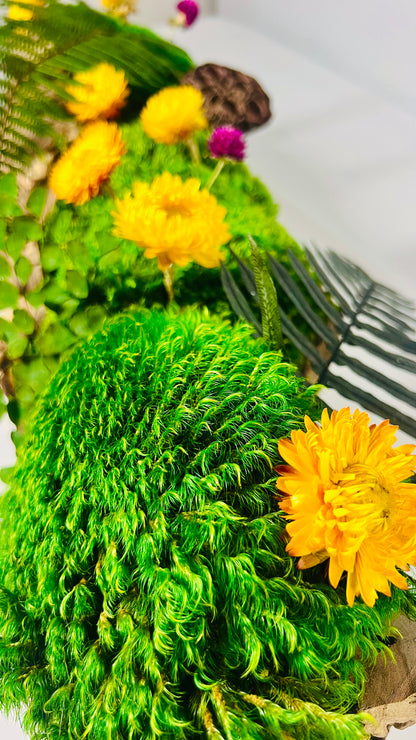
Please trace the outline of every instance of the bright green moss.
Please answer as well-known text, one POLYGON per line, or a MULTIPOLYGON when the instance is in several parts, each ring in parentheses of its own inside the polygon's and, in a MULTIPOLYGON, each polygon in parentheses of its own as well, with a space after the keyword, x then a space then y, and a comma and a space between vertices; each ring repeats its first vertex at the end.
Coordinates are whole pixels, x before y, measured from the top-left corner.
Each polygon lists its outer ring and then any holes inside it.
POLYGON ((302 574, 285 552, 284 523, 274 498, 278 440, 301 426, 305 412, 317 417, 313 390, 260 341, 251 340, 250 331, 190 309, 182 314, 143 313, 113 322, 87 344, 81 345, 57 372, 36 410, 10 489, 1 501, 0 604, 0 701, 6 708, 27 705, 26 725, 33 739, 194 740, 352 739, 365 738, 359 716, 342 714, 354 704, 362 689, 365 663, 384 647, 379 640, 388 633, 388 621, 404 606, 407 596, 394 588, 392 600, 381 595, 374 610, 358 602, 349 609, 342 586, 336 592, 327 585, 322 568, 302 574))
MULTIPOLYGON (((124 307, 141 301, 150 306, 156 303, 166 303, 166 292, 163 286, 162 274, 155 259, 149 260, 133 242, 113 236, 114 196, 120 197, 130 190, 135 181, 150 182, 165 171, 180 175, 183 180, 194 176, 205 186, 216 163, 206 155, 206 134, 199 135, 200 148, 203 155, 201 165, 192 164, 187 147, 183 144, 168 146, 156 143, 145 135, 139 120, 122 126, 123 136, 128 150, 113 173, 109 187, 98 197, 81 206, 69 206, 59 201, 47 223, 43 249, 57 247, 66 252, 67 241, 80 243, 90 259, 89 278, 90 290, 100 290, 111 303, 111 313, 115 313, 124 307), (62 233, 61 224, 66 218, 71 225, 62 233)), ((272 253, 290 267, 286 254, 289 247, 302 258, 302 251, 281 225, 276 221, 277 208, 266 188, 258 179, 252 176, 243 164, 228 164, 212 188, 212 192, 227 210, 227 220, 233 238, 223 250, 226 263, 232 264, 231 248, 240 256, 249 258, 248 234, 258 241, 260 247, 272 253)), ((216 308, 225 302, 218 269, 205 269, 191 262, 186 268, 175 268, 175 296, 180 305, 188 305, 196 302, 216 308)), ((77 265, 70 254, 66 253, 66 263, 76 270, 77 265)))
MULTIPOLYGON (((15 396, 9 406, 10 417, 20 427, 48 377, 79 340, 89 336, 100 328, 106 317, 143 306, 163 306, 168 302, 162 274, 155 260, 148 260, 135 243, 115 236, 113 230, 114 197, 124 195, 136 180, 150 181, 166 170, 185 178, 198 177, 203 185, 207 183, 215 163, 206 154, 206 134, 200 134, 199 141, 203 158, 200 166, 193 165, 186 145, 167 146, 157 144, 145 135, 138 120, 122 125, 127 151, 120 166, 114 170, 110 185, 104 185, 102 194, 80 207, 57 202, 38 236, 43 280, 25 294, 30 305, 46 307, 47 313, 35 331, 27 336, 17 330, 11 337, 9 327, 0 335, 14 350, 12 373, 15 396)), ((228 164, 213 187, 213 192, 228 211, 227 220, 234 238, 224 249, 224 256, 238 282, 239 276, 229 248, 247 259, 249 249, 247 235, 251 234, 262 248, 273 254, 291 270, 286 250, 291 249, 302 259, 302 251, 276 220, 277 208, 265 187, 241 164, 228 164)), ((175 268, 175 299, 180 306, 195 304, 206 305, 217 312, 232 314, 221 285, 219 269, 206 269, 192 262, 185 268, 175 268)), ((283 306, 292 317, 294 309, 281 298, 283 306)), ((290 345, 286 349, 297 362, 298 356, 290 345)))
MULTIPOLYGON (((278 208, 267 189, 260 180, 252 175, 244 164, 229 163, 224 168, 210 191, 227 210, 227 221, 233 238, 229 245, 239 256, 249 258, 250 252, 247 237, 249 233, 266 250, 282 257, 288 248, 302 254, 295 241, 277 221, 278 208)), ((192 176, 200 180, 202 188, 206 185, 217 162, 208 156, 206 143, 207 135, 203 133, 197 136, 201 155, 201 165, 196 165, 191 162, 187 146, 183 144, 168 146, 156 143, 144 133, 140 121, 123 127, 123 137, 127 146, 127 152, 120 166, 114 171, 111 182, 116 193, 123 193, 131 188, 131 184, 136 180, 151 182, 155 176, 167 170, 173 174, 177 174, 184 180, 192 176)), ((229 251, 225 248, 224 255, 229 261, 229 251)))
MULTIPOLYGON (((192 176, 199 178, 203 186, 207 182, 216 163, 206 155, 206 133, 198 135, 203 160, 200 166, 193 165, 186 145, 165 146, 157 144, 144 134, 141 123, 137 120, 122 126, 127 152, 113 174, 110 184, 104 185, 102 194, 80 207, 58 201, 42 228, 36 223, 30 225, 41 232, 29 236, 39 240, 40 258, 43 274, 43 280, 25 294, 30 305, 47 307, 46 315, 35 329, 24 334, 17 328, 12 335, 6 321, 6 331, 0 326, 0 339, 6 340, 13 353, 12 376, 15 396, 9 406, 9 415, 20 428, 25 417, 48 378, 78 341, 89 336, 100 328, 107 317, 125 311, 133 311, 142 306, 163 306, 168 302, 162 274, 154 259, 148 260, 135 243, 115 236, 113 230, 114 197, 124 195, 136 180, 151 181, 166 170, 185 178, 192 176)), ((276 220, 277 208, 265 187, 241 164, 227 164, 212 191, 227 210, 227 219, 233 237, 229 245, 224 248, 224 256, 238 282, 239 276, 229 248, 247 259, 249 249, 247 235, 251 234, 262 248, 273 254, 291 270, 286 250, 293 249, 302 260, 302 251, 276 220)), ((206 305, 219 313, 231 312, 221 284, 219 269, 207 269, 192 263, 185 268, 175 268, 175 299, 180 306, 195 304, 206 305)), ((293 317, 294 308, 283 303, 282 307, 293 317)), ((286 348, 293 360, 299 359, 290 346, 286 348)))

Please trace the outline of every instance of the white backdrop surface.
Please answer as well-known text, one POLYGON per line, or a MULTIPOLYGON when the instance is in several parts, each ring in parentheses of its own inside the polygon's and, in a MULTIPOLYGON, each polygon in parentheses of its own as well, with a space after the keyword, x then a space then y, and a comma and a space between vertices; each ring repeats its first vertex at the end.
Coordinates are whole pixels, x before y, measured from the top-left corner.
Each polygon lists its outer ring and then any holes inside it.
MULTIPOLYGON (((137 11, 134 15, 130 16, 139 25, 146 25, 165 22, 171 17, 175 16, 177 0, 137 0, 137 11)), ((198 0, 198 4, 202 16, 214 11, 215 0, 198 0)), ((103 10, 101 0, 86 0, 87 4, 96 9, 103 10)))
POLYGON ((288 38, 284 44, 237 22, 208 18, 196 25, 192 33, 183 34, 180 41, 198 62, 210 60, 239 68, 257 78, 271 97, 275 115, 270 124, 249 136, 248 164, 266 183, 281 206, 281 219, 299 240, 316 239, 321 246, 331 246, 371 271, 374 277, 413 297, 416 274, 416 236, 415 213, 416 175, 416 132, 415 117, 388 98, 339 74, 333 69, 290 47, 288 38))
POLYGON ((416 65, 415 29, 416 25, 416 5, 414 0, 350 0, 346 2, 329 0, 252 0, 218 0, 219 15, 269 35, 274 41, 286 44, 300 53, 314 59, 346 77, 370 87, 416 114, 416 85, 414 72, 416 65))
MULTIPOLYGON (((269 34, 260 33, 245 25, 220 18, 206 18, 180 41, 198 63, 209 60, 238 68, 256 77, 270 95, 275 115, 270 123, 249 135, 248 165, 268 186, 281 207, 280 220, 299 241, 332 248, 358 264, 374 278, 413 299, 416 274, 416 238, 415 213, 416 175, 416 129, 414 115, 374 90, 350 80, 312 58, 274 40, 269 34)), ((328 404, 336 408, 345 405, 345 400, 331 390, 322 395, 328 404)), ((407 386, 416 392, 416 377, 408 375, 407 386)), ((380 372, 392 372, 379 366, 380 372)))

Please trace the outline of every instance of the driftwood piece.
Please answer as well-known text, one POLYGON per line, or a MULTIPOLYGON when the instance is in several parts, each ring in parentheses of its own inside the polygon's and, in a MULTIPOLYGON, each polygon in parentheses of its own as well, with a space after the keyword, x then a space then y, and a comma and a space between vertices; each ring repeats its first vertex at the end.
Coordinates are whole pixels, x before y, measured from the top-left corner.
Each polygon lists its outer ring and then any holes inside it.
POLYGON ((393 623, 402 635, 390 648, 394 655, 394 662, 389 658, 385 659, 379 654, 375 668, 369 674, 361 709, 371 714, 374 719, 374 723, 367 723, 366 730, 375 738, 386 738, 391 727, 403 729, 416 723, 416 623, 409 621, 405 616, 401 616, 393 623))

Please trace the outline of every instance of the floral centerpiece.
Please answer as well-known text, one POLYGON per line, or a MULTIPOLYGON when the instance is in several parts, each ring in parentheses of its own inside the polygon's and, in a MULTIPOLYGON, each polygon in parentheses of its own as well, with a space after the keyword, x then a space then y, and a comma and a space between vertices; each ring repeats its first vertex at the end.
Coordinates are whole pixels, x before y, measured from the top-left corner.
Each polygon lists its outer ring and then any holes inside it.
MULTIPOLYGON (((415 588, 408 566, 416 563, 415 466, 414 445, 396 443, 397 425, 387 420, 375 426, 366 412, 323 409, 311 380, 331 381, 329 352, 335 361, 349 337, 347 317, 355 308, 343 300, 319 261, 301 248, 276 221, 276 207, 267 191, 243 164, 250 130, 270 117, 267 96, 253 78, 211 63, 197 69, 181 49, 126 21, 132 3, 105 0, 106 13, 41 0, 10 5, 0 39, 3 85, 0 223, 3 239, 0 262, 1 381, 8 414, 16 424, 17 464, 3 475, 9 487, 1 502, 0 547, 0 703, 4 709, 21 711, 29 737, 151 740, 367 738, 376 727, 363 696, 378 655, 388 657, 400 637, 395 619, 416 620, 415 588), (256 121, 251 116, 253 99, 258 100, 256 121), (218 89, 227 90, 224 106, 218 89)), ((172 23, 188 30, 199 16, 196 2, 179 2, 172 23)), ((338 260, 338 274, 350 280, 355 268, 338 260)), ((411 432, 412 420, 398 412, 402 426, 411 432)), ((334 255, 324 258, 333 273, 334 255)), ((405 341, 397 327, 395 342, 405 341)), ((387 289, 378 286, 380 303, 387 289)))

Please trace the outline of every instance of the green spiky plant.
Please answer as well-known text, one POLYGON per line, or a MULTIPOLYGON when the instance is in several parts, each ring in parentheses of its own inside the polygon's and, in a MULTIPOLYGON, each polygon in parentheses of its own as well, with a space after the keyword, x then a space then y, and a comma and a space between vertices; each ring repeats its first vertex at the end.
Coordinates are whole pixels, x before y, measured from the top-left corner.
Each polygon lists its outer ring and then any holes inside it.
POLYGON ((413 596, 394 588, 391 599, 381 595, 372 610, 359 601, 351 608, 346 605, 344 588, 330 589, 319 567, 302 574, 285 551, 284 524, 274 496, 279 439, 302 426, 303 414, 318 415, 313 392, 262 340, 252 340, 250 329, 190 309, 182 314, 147 312, 110 322, 101 333, 77 350, 60 369, 41 399, 9 490, 1 501, 0 606, 0 703, 7 709, 27 707, 24 723, 32 739, 147 740, 320 740, 357 740, 366 736, 360 715, 348 714, 362 692, 366 664, 386 648, 382 640, 391 632, 390 621, 401 610, 414 612, 413 596))

